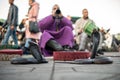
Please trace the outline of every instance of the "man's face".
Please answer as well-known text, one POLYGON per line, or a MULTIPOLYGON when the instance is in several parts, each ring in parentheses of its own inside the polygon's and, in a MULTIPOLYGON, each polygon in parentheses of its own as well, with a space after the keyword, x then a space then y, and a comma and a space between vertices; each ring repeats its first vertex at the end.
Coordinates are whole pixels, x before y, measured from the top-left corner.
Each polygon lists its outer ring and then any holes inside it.
POLYGON ((83 10, 83 16, 84 18, 88 18, 88 12, 85 8, 85 10, 83 10))
POLYGON ((14 0, 9 0, 9 4, 13 4, 14 0))
POLYGON ((32 0, 29 0, 29 3, 30 7, 33 2, 32 0))

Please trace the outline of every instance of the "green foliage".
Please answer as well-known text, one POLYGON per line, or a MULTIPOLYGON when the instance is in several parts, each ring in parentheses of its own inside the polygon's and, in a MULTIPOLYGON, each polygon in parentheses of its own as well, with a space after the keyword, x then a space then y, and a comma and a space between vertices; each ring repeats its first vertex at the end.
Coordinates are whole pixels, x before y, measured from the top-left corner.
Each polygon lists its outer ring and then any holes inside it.
POLYGON ((0 45, 0 50, 5 49, 18 49, 20 47, 17 45, 0 45))
POLYGON ((4 23, 6 21, 4 19, 0 19, 0 22, 4 23))
POLYGON ((82 17, 73 16, 72 15, 71 20, 73 23, 73 25, 76 21, 77 20, 82 17))
POLYGON ((120 34, 119 32, 116 36, 117 39, 120 40, 120 34))

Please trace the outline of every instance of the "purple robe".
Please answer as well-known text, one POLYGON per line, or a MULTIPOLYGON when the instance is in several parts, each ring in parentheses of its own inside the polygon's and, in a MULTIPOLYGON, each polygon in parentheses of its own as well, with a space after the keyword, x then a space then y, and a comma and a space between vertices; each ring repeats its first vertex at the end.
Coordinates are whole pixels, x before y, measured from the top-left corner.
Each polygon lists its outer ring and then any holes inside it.
POLYGON ((59 25, 59 27, 56 27, 56 22, 52 15, 46 17, 40 21, 39 22, 38 24, 40 29, 42 33, 42 35, 39 42, 39 45, 43 54, 46 56, 52 56, 52 53, 50 53, 51 51, 50 52, 45 49, 46 43, 49 41, 47 40, 53 39, 57 41, 58 43, 62 45, 62 46, 67 45, 71 47, 73 46, 74 39, 72 31, 73 29, 72 22, 66 18, 64 17, 60 20, 59 25))

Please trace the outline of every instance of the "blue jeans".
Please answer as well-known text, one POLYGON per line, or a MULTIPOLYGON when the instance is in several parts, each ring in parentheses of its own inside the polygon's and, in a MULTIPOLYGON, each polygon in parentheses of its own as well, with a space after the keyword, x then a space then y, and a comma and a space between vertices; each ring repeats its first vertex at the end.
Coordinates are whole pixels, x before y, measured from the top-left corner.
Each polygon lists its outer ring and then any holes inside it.
POLYGON ((29 46, 29 41, 33 41, 29 38, 27 38, 25 43, 25 47, 28 48, 29 48, 30 44, 29 46))
POLYGON ((3 39, 1 44, 4 45, 8 44, 9 37, 12 36, 13 40, 15 43, 15 45, 18 45, 18 41, 16 33, 16 28, 13 30, 11 30, 9 24, 7 30, 7 31, 4 37, 4 39, 3 39))

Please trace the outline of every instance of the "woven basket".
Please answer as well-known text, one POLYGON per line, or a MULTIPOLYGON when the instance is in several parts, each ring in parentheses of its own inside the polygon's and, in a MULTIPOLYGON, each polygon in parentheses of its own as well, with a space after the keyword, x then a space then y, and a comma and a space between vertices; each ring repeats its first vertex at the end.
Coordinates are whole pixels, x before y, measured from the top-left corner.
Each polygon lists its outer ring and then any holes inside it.
POLYGON ((55 51, 54 53, 53 51, 53 56, 54 60, 63 61, 72 61, 76 59, 88 59, 90 56, 90 52, 78 51, 55 51))
POLYGON ((17 57, 21 57, 21 55, 15 54, 10 54, 12 55, 6 54, 0 54, 0 61, 8 61, 12 59, 13 58, 17 57))
POLYGON ((16 49, 18 50, 14 49, 2 49, 4 50, 0 50, 0 61, 8 61, 13 58, 17 57, 21 57, 23 52, 21 49, 16 49))

